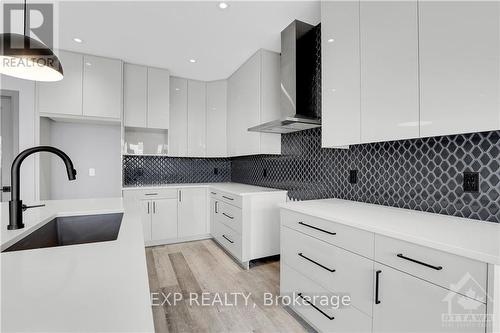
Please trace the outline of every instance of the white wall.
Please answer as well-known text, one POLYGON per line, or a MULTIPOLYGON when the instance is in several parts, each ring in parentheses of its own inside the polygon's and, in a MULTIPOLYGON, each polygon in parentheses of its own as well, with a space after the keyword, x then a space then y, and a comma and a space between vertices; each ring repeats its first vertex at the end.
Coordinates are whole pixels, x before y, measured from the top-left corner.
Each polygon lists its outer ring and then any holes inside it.
MULTIPOLYGON (((0 89, 17 92, 19 97, 19 151, 35 146, 38 141, 35 137, 35 86, 34 81, 23 80, 4 75, 0 75, 0 89)), ((35 181, 38 177, 35 168, 35 158, 32 155, 23 162, 21 169, 21 198, 24 202, 29 203, 34 201, 38 197, 37 188, 35 181)))
MULTIPOLYGON (((68 181, 65 165, 58 156, 50 156, 50 175, 47 180, 50 185, 50 189, 41 189, 41 194, 50 195, 50 199, 94 198, 103 197, 121 197, 121 191, 121 129, 119 125, 104 125, 58 122, 51 121, 49 126, 42 121, 40 129, 42 138, 49 139, 51 145, 64 151, 71 159, 77 172, 76 180, 68 181), (95 168, 95 176, 89 176, 89 168, 95 168), (41 132, 50 129, 50 135, 41 132)), ((47 163, 41 163, 41 176, 47 173, 42 169, 47 167, 47 163)))

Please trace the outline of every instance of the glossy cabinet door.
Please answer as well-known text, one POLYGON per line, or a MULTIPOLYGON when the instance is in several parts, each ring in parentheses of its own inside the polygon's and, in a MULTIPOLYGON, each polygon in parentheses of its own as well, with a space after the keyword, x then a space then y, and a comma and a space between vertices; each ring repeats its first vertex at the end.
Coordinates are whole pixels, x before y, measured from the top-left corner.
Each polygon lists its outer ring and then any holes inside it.
POLYGON ((188 148, 187 157, 205 157, 206 151, 206 83, 201 81, 188 80, 188 126, 187 133, 188 148))
POLYGON ((261 55, 259 50, 239 68, 228 80, 228 136, 229 156, 251 155, 260 153, 260 133, 254 132, 249 132, 247 129, 260 123, 260 90, 261 68, 261 55))
POLYGON ((53 82, 36 82, 38 111, 43 114, 53 114, 82 116, 82 97, 83 63, 83 55, 65 51, 58 51, 58 57, 63 65, 64 77, 61 81, 53 82))
POLYGON ((179 190, 178 199, 178 238, 202 235, 209 233, 208 227, 207 204, 207 192, 206 188, 184 188, 179 190))
POLYGON ((155 129, 169 129, 170 90, 170 74, 168 70, 153 68, 147 68, 147 127, 155 129))
POLYGON ((152 240, 176 239, 178 235, 177 220, 177 199, 159 199, 151 201, 151 226, 152 240))
POLYGON ((218 211, 218 200, 214 198, 210 198, 209 200, 210 210, 210 217, 209 230, 211 235, 215 237, 215 221, 217 221, 217 218, 219 214, 218 211))
POLYGON ((131 127, 146 127, 147 117, 147 104, 148 88, 147 84, 148 78, 148 68, 144 66, 129 64, 124 64, 124 126, 131 127))
POLYGON ((170 79, 170 123, 168 135, 169 156, 180 157, 187 157, 187 143, 188 121, 187 107, 188 89, 187 80, 182 78, 172 77, 170 79))
POLYGON ((321 10, 322 94, 322 147, 338 147, 360 142, 360 122, 361 118, 360 99, 360 54, 359 31, 359 1, 321 1, 321 10))
POLYGON ((227 121, 227 81, 224 80, 207 82, 206 87, 206 99, 207 103, 206 108, 206 157, 227 157, 227 121))
POLYGON ((374 301, 380 302, 373 305, 373 331, 382 333, 393 332, 480 332, 485 332, 484 322, 445 322, 442 318, 453 318, 453 314, 486 315, 486 305, 470 298, 458 294, 418 278, 381 264, 375 263, 375 273, 380 272, 375 280, 375 291, 378 286, 378 297, 374 296, 374 301))
POLYGON ((500 71, 500 3, 496 1, 459 1, 447 2, 421 1, 419 5, 420 49, 421 137, 492 130, 500 128, 500 71))
MULTIPOLYGON (((378 142, 419 137, 419 103, 418 80, 418 31, 417 0, 407 1, 381 2, 361 1, 360 6, 361 82, 361 142, 378 142)), ((332 43, 326 42, 327 51, 330 46, 335 47, 336 41, 332 43)), ((342 94, 337 88, 337 93, 342 94)), ((331 92, 325 91, 327 95, 331 92)))
MULTIPOLYGON (((278 53, 266 50, 261 50, 261 80, 260 97, 261 101, 260 120, 260 124, 278 119, 281 117, 281 110, 280 93, 281 89, 280 66, 280 54, 278 53)), ((281 134, 260 133, 260 154, 281 154, 281 134)))
POLYGON ((87 116, 120 119, 122 112, 122 62, 119 60, 86 55, 84 57, 83 82, 83 115, 87 116))
POLYGON ((151 201, 147 200, 142 200, 140 201, 141 217, 141 221, 143 228, 143 232, 144 240, 149 242, 152 238, 151 217, 151 201))

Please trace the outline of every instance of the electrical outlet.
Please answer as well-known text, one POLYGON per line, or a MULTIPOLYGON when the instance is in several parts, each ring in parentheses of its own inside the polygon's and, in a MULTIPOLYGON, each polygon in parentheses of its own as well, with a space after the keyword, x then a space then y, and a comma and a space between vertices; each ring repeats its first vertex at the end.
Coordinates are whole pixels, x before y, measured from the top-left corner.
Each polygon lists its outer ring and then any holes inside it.
POLYGON ((95 175, 95 168, 89 168, 89 176, 94 177, 95 175))
POLYGON ((463 175, 463 188, 464 192, 470 192, 475 193, 479 192, 479 173, 477 172, 464 172, 463 175))
POLYGON ((350 170, 349 173, 349 183, 352 184, 356 184, 357 182, 357 170, 353 169, 355 170, 350 170))
POLYGON ((215 174, 213 175, 218 175, 218 168, 214 168, 213 173, 215 174))
POLYGON ((263 170, 263 177, 266 178, 267 176, 267 170, 265 167, 263 170))

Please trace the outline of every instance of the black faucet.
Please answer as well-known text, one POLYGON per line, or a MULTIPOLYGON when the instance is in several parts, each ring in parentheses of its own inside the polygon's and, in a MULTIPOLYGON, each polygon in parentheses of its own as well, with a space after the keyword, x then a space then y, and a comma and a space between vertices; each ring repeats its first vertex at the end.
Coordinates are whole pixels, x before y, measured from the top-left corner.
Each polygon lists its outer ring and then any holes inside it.
POLYGON ((76 171, 70 158, 62 151, 56 148, 49 146, 39 146, 24 150, 14 159, 11 170, 12 194, 9 204, 9 212, 10 216, 8 230, 12 230, 24 228, 23 219, 23 211, 29 208, 39 207, 44 205, 28 206, 24 205, 20 199, 20 167, 25 158, 37 152, 49 152, 55 154, 61 158, 65 164, 69 181, 70 180, 76 180, 76 171))

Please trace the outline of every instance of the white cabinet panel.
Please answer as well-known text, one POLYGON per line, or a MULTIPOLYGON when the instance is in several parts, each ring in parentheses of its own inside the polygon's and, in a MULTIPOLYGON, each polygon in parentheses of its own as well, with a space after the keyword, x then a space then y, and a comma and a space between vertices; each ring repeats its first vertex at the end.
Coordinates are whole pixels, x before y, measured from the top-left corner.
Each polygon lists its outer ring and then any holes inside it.
POLYGON ((132 127, 146 127, 147 117, 147 98, 148 94, 147 89, 148 71, 147 67, 138 65, 128 64, 124 64, 124 125, 132 127))
POLYGON ((84 61, 83 84, 83 116, 90 116, 120 119, 122 110, 122 62, 118 60, 100 57, 84 55, 84 61))
POLYGON ((459 1, 445 2, 423 1, 419 3, 420 36, 421 118, 421 136, 430 136, 491 130, 500 128, 500 74, 499 70, 500 40, 500 3, 496 1, 482 2, 469 1, 465 2, 459 1))
POLYGON ((172 239, 176 239, 178 235, 177 220, 178 217, 177 212, 177 199, 162 199, 158 200, 151 201, 152 207, 152 216, 151 220, 152 230, 152 240, 172 239))
POLYGON ((168 70, 153 68, 148 68, 147 83, 147 99, 148 103, 147 114, 147 127, 157 129, 169 129, 170 88, 170 75, 168 70))
MULTIPOLYGON (((418 63, 418 51, 417 0, 411 1, 377 2, 362 1, 360 5, 361 63, 361 142, 377 142, 419 137, 418 63)), ((326 42, 327 51, 330 46, 335 47, 336 42, 330 43, 326 42)))
POLYGON ((443 318, 454 319, 453 314, 467 315, 484 315, 486 311, 486 305, 469 298, 465 298, 453 292, 407 274, 377 263, 375 263, 375 271, 380 271, 378 279, 378 304, 373 305, 373 331, 382 333, 391 332, 485 332, 484 322, 445 322, 443 318))
POLYGON ((209 233, 207 219, 207 193, 205 188, 184 188, 179 190, 178 215, 178 234, 179 238, 192 236, 203 235, 209 233))
POLYGON ((187 131, 188 139, 188 152, 187 156, 192 157, 205 157, 206 151, 206 83, 201 81, 188 80, 188 127, 187 131))
POLYGON ((360 142, 360 57, 359 34, 359 1, 322 1, 321 5, 322 85, 322 147, 337 147, 360 142))
POLYGON ((144 240, 149 242, 152 238, 151 221, 151 202, 146 200, 142 200, 141 199, 140 204, 141 214, 140 212, 142 227, 143 225, 143 230, 144 240))
POLYGON ((230 156, 235 156, 257 154, 260 152, 260 133, 254 132, 250 132, 246 129, 260 124, 260 89, 261 67, 261 53, 257 52, 232 75, 228 80, 228 92, 229 96, 228 103, 228 126, 229 152, 230 156))
POLYGON ((58 56, 63 65, 64 77, 61 81, 53 82, 37 82, 37 91, 38 109, 40 113, 58 114, 65 115, 82 115, 82 93, 83 71, 83 55, 64 51, 59 51, 58 56))
POLYGON ((187 80, 182 78, 172 77, 170 79, 170 127, 168 132, 169 138, 169 156, 186 157, 187 155, 187 140, 188 124, 187 103, 188 89, 187 80))
MULTIPOLYGON (((280 55, 277 53, 265 50, 261 50, 261 81, 260 96, 261 100, 260 123, 263 123, 281 118, 281 113, 280 92, 281 88, 280 67, 280 55)), ((281 135, 277 134, 264 133, 260 133, 260 154, 281 154, 281 135)))
POLYGON ((227 81, 225 80, 209 82, 206 85, 206 95, 207 99, 206 112, 206 157, 227 157, 227 128, 226 124, 227 114, 227 81))

